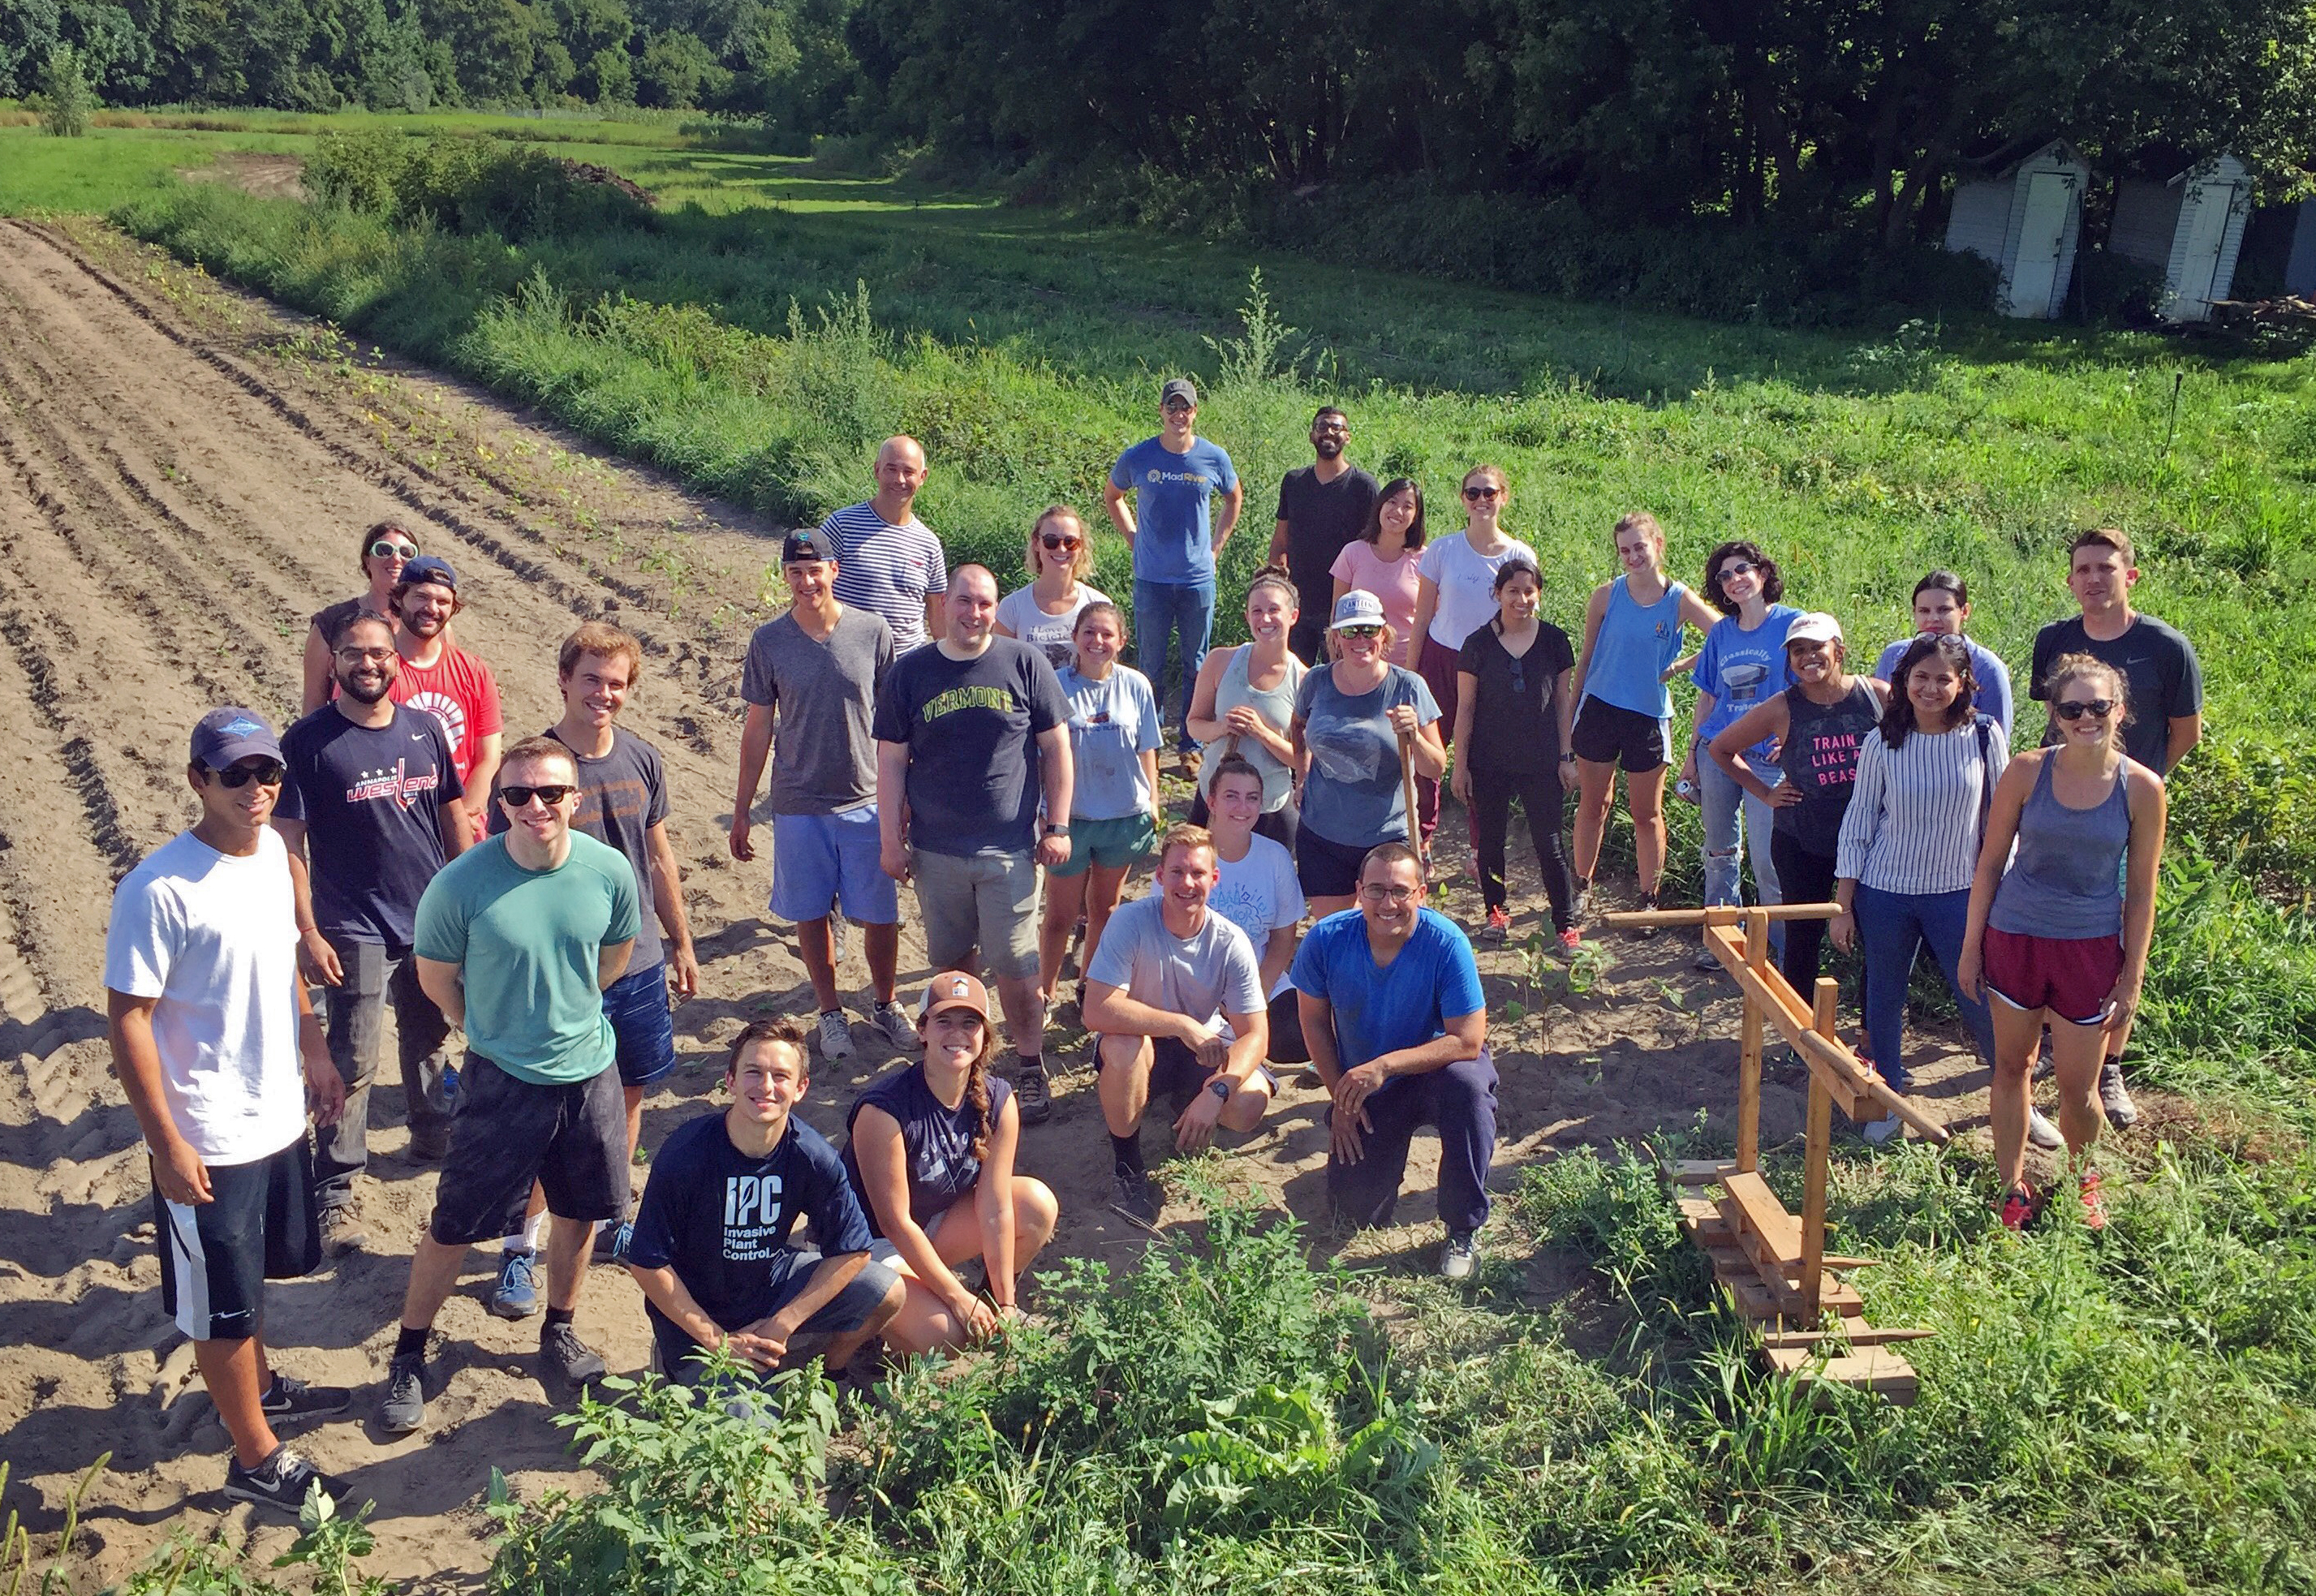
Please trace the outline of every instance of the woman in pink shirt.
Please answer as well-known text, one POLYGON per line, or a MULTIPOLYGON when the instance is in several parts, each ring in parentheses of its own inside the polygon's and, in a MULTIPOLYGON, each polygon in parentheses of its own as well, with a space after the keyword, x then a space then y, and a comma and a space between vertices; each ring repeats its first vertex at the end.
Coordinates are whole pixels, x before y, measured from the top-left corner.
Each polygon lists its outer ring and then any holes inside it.
POLYGON ((1340 602, 1349 592, 1360 591, 1376 594, 1396 640, 1387 663, 1409 666, 1415 644, 1413 623, 1418 596, 1418 567, 1425 537, 1421 488, 1412 478, 1399 477, 1387 484, 1376 498, 1359 539, 1344 546, 1331 567, 1334 600, 1340 602))

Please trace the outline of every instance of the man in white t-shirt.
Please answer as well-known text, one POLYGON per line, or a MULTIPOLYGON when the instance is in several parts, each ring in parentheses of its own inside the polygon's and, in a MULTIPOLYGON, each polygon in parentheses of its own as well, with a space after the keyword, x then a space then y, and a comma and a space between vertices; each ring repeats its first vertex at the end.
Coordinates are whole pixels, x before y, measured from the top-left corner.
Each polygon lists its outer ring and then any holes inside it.
POLYGON ((870 500, 836 510, 818 528, 834 544, 838 570, 834 594, 840 603, 879 614, 891 629, 895 658, 944 633, 948 569, 944 552, 937 536, 914 517, 913 504, 928 475, 926 457, 917 440, 900 434, 881 444, 873 467, 877 490, 870 500))
POLYGON ((286 771, 272 727, 248 710, 229 707, 207 713, 192 731, 188 781, 201 802, 201 820, 146 859, 116 888, 106 946, 109 1036, 115 1069, 149 1149, 164 1306, 194 1345, 196 1365, 234 1445, 225 1494, 296 1514, 314 1485, 335 1500, 344 1489, 276 1439, 273 1422, 343 1411, 351 1400, 346 1388, 314 1386, 271 1369, 262 1337, 263 1279, 300 1277, 316 1267, 322 1252, 307 1123, 309 1099, 318 1125, 330 1126, 343 1109, 344 1087, 299 977, 292 879, 287 850, 270 823, 286 771))
POLYGON ((1260 967, 1244 932, 1207 905, 1216 876, 1214 841, 1204 828, 1178 824, 1162 840, 1155 883, 1147 897, 1122 905, 1109 919, 1087 974, 1084 1023, 1098 1037, 1099 1096, 1114 1151, 1114 1208, 1145 1226, 1155 1225, 1160 1208, 1145 1170, 1139 1143, 1140 1122, 1154 1092, 1174 1099, 1176 1146, 1185 1152, 1207 1146, 1217 1127, 1243 1133, 1258 1125, 1275 1089, 1262 1064, 1268 1043, 1268 1022, 1260 967))

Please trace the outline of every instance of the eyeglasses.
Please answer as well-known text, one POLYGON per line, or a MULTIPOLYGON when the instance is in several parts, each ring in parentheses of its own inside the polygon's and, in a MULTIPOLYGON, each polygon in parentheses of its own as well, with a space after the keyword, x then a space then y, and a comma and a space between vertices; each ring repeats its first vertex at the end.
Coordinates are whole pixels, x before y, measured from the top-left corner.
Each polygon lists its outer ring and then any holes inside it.
POLYGON ((1348 638, 1373 638, 1380 637, 1383 628, 1372 625, 1341 626, 1335 629, 1338 636, 1348 638))
POLYGON ((356 645, 339 647, 335 652, 337 658, 351 663, 383 662, 395 656, 396 651, 393 647, 362 647, 356 645))
POLYGON ((1493 486, 1466 486, 1462 491, 1465 500, 1475 502, 1499 497, 1502 490, 1493 486))
POLYGON ((1751 562, 1741 559, 1733 559, 1724 563, 1717 572, 1716 580, 1724 580, 1729 577, 1755 573, 1760 570, 1760 566, 1751 562))
POLYGON ((2053 706, 2054 711, 2062 719, 2072 722, 2087 715, 2096 719, 2102 719, 2107 717, 2116 707, 2114 700, 2099 699, 2089 700, 2074 700, 2059 702, 2053 706))
POLYGON ((1421 888, 1378 883, 1363 886, 1360 890, 1362 896, 1374 902, 1407 903, 1421 896, 1421 888))
POLYGON ((1195 411, 1196 406, 1193 403, 1180 399, 1174 399, 1166 402, 1162 407, 1166 413, 1195 411))
POLYGON ((371 543, 369 551, 370 556, 381 559, 398 558, 405 562, 416 558, 420 551, 414 545, 382 539, 371 543))
POLYGON ((261 786, 278 787, 285 780, 286 768, 278 762, 265 760, 253 765, 239 763, 212 772, 223 787, 231 789, 238 789, 254 780, 261 786))
POLYGON ((1076 537, 1054 534, 1041 534, 1040 540, 1042 547, 1048 551, 1075 550, 1082 546, 1082 539, 1076 537))
POLYGON ((554 784, 533 786, 503 786, 500 790, 500 801, 511 809, 519 810, 528 807, 534 798, 551 808, 558 805, 578 789, 575 785, 554 784))

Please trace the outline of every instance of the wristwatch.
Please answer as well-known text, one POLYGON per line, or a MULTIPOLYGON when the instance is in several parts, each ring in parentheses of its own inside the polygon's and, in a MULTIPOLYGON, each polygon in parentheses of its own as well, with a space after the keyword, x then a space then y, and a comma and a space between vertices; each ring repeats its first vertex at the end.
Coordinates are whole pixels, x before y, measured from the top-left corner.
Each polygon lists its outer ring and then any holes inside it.
POLYGON ((1044 827, 1044 834, 1049 836, 1068 836, 1071 829, 1067 824, 1047 823, 1044 827))
POLYGON ((1207 1083, 1206 1090, 1222 1101, 1227 1102, 1232 1095, 1230 1081, 1217 1074, 1207 1083))

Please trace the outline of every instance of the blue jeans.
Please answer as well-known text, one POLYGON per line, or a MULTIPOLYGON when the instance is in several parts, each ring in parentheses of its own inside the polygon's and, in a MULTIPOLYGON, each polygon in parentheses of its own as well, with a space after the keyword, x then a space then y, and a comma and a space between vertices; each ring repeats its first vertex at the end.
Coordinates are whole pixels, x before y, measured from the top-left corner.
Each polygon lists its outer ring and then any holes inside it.
POLYGON ((1991 1063, 1994 1056, 1991 1021, 1985 1003, 1963 997, 1956 983, 1956 968, 1967 921, 1970 891, 1915 895, 1883 891, 1859 882, 1852 906, 1865 962, 1865 1007, 1869 1042, 1876 1069, 1894 1091, 1908 1091, 1909 1076, 1902 1054, 1905 1003, 1911 970, 1920 947, 1926 941, 1937 959, 1982 1059, 1991 1063))
MULTIPOLYGON (((1741 904, 1741 859, 1750 853, 1759 904, 1771 906, 1783 901, 1771 849, 1774 814, 1768 805, 1747 793, 1709 757, 1699 758, 1697 781, 1703 814, 1704 901, 1707 905, 1741 904)), ((1772 788, 1781 783, 1784 774, 1777 767, 1752 765, 1753 773, 1772 788)), ((1774 955, 1783 958, 1784 926, 1773 922, 1769 936, 1774 955)))
POLYGON ((1180 709, 1176 720, 1179 742, 1185 749, 1196 746, 1188 731, 1187 716, 1211 634, 1216 592, 1214 578, 1186 584, 1150 582, 1137 577, 1134 583, 1133 618, 1136 664, 1148 679, 1162 720, 1167 699, 1166 677, 1171 643, 1179 636, 1181 667, 1180 709))

